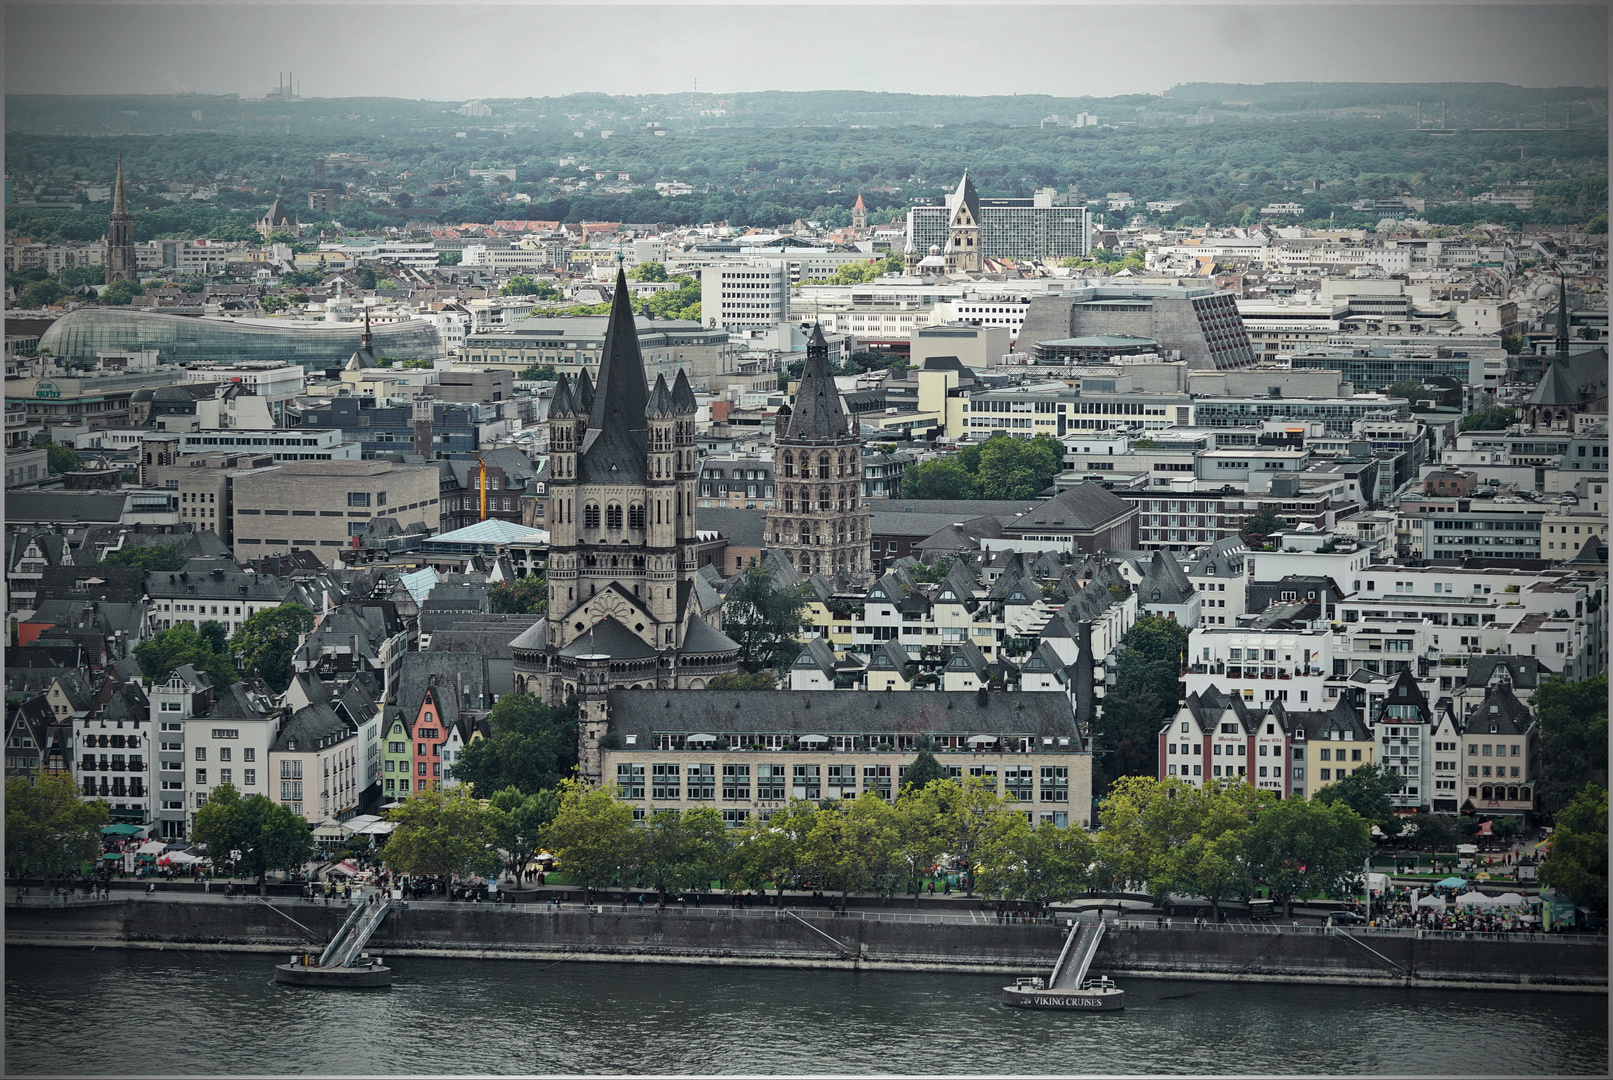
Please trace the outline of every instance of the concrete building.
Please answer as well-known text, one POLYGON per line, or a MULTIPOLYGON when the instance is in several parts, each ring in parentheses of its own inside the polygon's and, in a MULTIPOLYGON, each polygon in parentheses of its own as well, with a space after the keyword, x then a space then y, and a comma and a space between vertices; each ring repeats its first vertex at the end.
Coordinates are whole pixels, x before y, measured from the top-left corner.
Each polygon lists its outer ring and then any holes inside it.
POLYGON ((408 465, 377 461, 288 462, 234 476, 233 545, 240 559, 253 559, 287 549, 318 549, 323 559, 332 555, 328 549, 350 546, 353 537, 361 535, 373 517, 396 517, 406 522, 423 521, 432 529, 439 527, 439 469, 434 465, 408 465))
POLYGON ((790 292, 789 267, 782 261, 759 259, 739 265, 724 264, 707 268, 702 272, 701 291, 701 314, 708 327, 735 330, 767 328, 790 320, 790 292))
POLYGON ((1253 365, 1256 358, 1232 294, 1199 287, 1108 286, 1082 288, 1056 296, 1032 297, 1015 347, 1024 352, 1040 342, 1098 335, 1123 335, 1153 339, 1192 369, 1234 369, 1253 365))
POLYGON ((1066 696, 1049 692, 1018 695, 937 692, 879 693, 877 708, 870 708, 867 694, 832 691, 613 691, 607 703, 613 746, 604 751, 604 775, 640 819, 659 809, 715 807, 731 827, 783 807, 790 799, 839 800, 870 792, 892 801, 922 737, 933 739, 937 760, 957 779, 976 778, 1023 807, 1029 821, 1089 828, 1091 821, 1091 751, 1078 730, 1066 696))
POLYGON ((914 367, 922 367, 925 360, 931 357, 956 357, 964 366, 980 371, 996 367, 1010 348, 1010 333, 1007 327, 978 325, 966 323, 950 323, 915 328, 911 333, 910 362, 914 367))
POLYGON ((1071 256, 1084 258, 1090 251, 1090 224, 1085 206, 1055 205, 1057 194, 1052 188, 1039 190, 1030 198, 980 198, 966 172, 956 190, 937 205, 912 207, 908 210, 906 260, 909 274, 913 272, 934 246, 942 250, 948 272, 979 272, 985 260, 1060 259, 1071 256))
MULTIPOLYGON (((608 320, 605 316, 554 316, 523 319, 513 330, 479 330, 466 336, 462 358, 467 364, 503 366, 518 371, 535 364, 549 365, 574 380, 584 371, 597 381, 608 320)), ((723 379, 737 372, 742 347, 731 341, 727 330, 686 321, 653 319, 645 316, 634 317, 646 376, 664 375, 670 383, 682 369, 696 386, 723 385, 723 379)))

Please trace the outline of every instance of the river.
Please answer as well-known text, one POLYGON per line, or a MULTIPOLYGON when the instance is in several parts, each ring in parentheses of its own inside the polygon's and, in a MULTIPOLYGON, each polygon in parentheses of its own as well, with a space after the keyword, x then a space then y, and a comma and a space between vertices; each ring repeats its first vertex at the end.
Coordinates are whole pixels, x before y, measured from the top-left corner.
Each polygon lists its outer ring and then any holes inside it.
POLYGON ((1001 976, 398 958, 391 989, 340 992, 281 987, 269 979, 275 956, 201 951, 7 947, 6 952, 5 1066, 7 1074, 372 1073, 1270 1073, 1490 1075, 1606 1074, 1608 1067, 1607 995, 1351 988, 1126 978, 1127 1009, 1110 1015, 1010 1010, 997 1003, 1001 976))

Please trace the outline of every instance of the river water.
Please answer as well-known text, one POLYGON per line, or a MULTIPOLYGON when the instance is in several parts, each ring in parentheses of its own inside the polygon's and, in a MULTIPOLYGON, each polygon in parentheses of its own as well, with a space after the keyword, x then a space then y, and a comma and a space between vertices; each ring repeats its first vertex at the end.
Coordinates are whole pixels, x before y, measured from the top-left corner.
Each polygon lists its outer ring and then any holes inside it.
POLYGON ((1012 1010, 997 1004, 1002 976, 398 958, 393 988, 364 991, 325 991, 277 986, 269 977, 276 956, 198 951, 7 947, 5 980, 5 1070, 7 1074, 382 1073, 1269 1073, 1491 1075, 1606 1074, 1609 1064, 1607 995, 1382 989, 1127 979, 1124 1012, 1089 1014, 1012 1010))

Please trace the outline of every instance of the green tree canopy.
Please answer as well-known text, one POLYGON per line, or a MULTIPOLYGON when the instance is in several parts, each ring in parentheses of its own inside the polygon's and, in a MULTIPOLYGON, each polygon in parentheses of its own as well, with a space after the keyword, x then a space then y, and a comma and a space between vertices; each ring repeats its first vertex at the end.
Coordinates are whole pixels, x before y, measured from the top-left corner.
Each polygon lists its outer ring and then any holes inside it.
POLYGON ((1420 395, 1425 394, 1424 385, 1420 380, 1409 379, 1392 382, 1385 390, 1387 396, 1409 400, 1415 400, 1420 395))
POLYGON ((766 671, 719 674, 707 682, 707 690, 769 690, 776 689, 778 680, 776 676, 766 671))
POLYGON ((256 877, 261 892, 270 870, 292 871, 300 869, 311 857, 314 847, 309 825, 286 806, 273 802, 263 795, 242 796, 232 785, 225 783, 213 789, 204 805, 198 809, 191 838, 218 869, 236 875, 256 877))
POLYGON ((1395 836, 1401 831, 1402 823, 1395 814, 1389 796, 1404 789, 1405 781, 1399 774, 1375 763, 1355 767, 1347 776, 1317 790, 1313 797, 1324 804, 1340 803, 1349 807, 1372 825, 1377 825, 1386 836, 1395 836))
POLYGON ((643 282, 664 282, 668 280, 668 275, 664 265, 660 262, 648 261, 637 265, 627 272, 627 277, 632 280, 643 282))
POLYGON ((1096 856, 1095 844, 1084 830, 1074 827, 1061 827, 1046 820, 1034 827, 1022 819, 1012 823, 983 855, 981 874, 981 890, 988 895, 1041 905, 1069 899, 1091 887, 1091 868, 1096 856))
POLYGON ((315 621, 313 613, 301 604, 289 603, 251 615, 241 625, 230 640, 230 650, 243 672, 258 672, 273 690, 281 693, 289 686, 292 676, 291 661, 305 634, 312 629, 315 621))
POLYGON ((1551 849, 1539 872, 1541 881, 1572 898, 1576 904, 1605 916, 1608 909, 1608 881, 1609 865, 1608 842, 1608 794, 1605 787, 1588 782, 1558 814, 1551 849))
POLYGON ((1273 510, 1266 508, 1245 519, 1240 529, 1240 536, 1251 549, 1256 549, 1269 542, 1273 542, 1275 535, 1290 528, 1273 510))
POLYGON ((614 884, 638 857, 640 844, 634 828, 632 808, 618 799, 608 789, 588 787, 575 780, 566 780, 559 785, 560 805, 554 820, 544 831, 544 842, 570 880, 590 891, 614 884))
POLYGON ((979 484, 976 477, 954 459, 941 458, 910 465, 904 471, 902 477, 902 497, 906 499, 927 500, 973 500, 981 498, 979 484))
POLYGON ((543 381, 555 381, 557 377, 557 370, 552 364, 532 364, 522 371, 520 378, 524 380, 543 381))
POLYGON ((767 667, 781 672, 788 668, 800 651, 801 614, 806 604, 804 587, 784 588, 774 587, 772 570, 765 566, 755 566, 746 570, 743 578, 729 593, 722 610, 724 632, 739 645, 739 663, 746 672, 755 672, 767 667))
POLYGON ((129 546, 110 552, 101 561, 101 565, 138 567, 151 572, 177 572, 183 568, 185 560, 179 553, 176 544, 129 546))
POLYGON ((509 296, 528 296, 536 294, 538 290, 538 283, 531 277, 527 275, 514 275, 500 288, 500 295, 509 296))
POLYGON ((513 581, 496 583, 487 590, 491 613, 528 614, 543 614, 547 605, 547 586, 545 577, 529 574, 513 581))
POLYGON ((948 779, 950 775, 929 750, 920 750, 902 776, 901 791, 905 793, 910 791, 921 792, 933 781, 948 779))
POLYGON ((1255 818, 1248 831, 1247 854, 1252 879, 1268 888, 1271 899, 1282 902, 1286 918, 1293 898, 1301 893, 1324 892, 1337 896, 1346 893, 1364 870, 1364 862, 1371 849, 1370 824, 1343 803, 1328 804, 1299 798, 1287 798, 1270 805, 1255 818))
POLYGON ((5 792, 5 853, 7 874, 56 877, 73 873, 82 863, 95 861, 99 855, 100 828, 110 822, 110 814, 105 801, 81 799, 69 775, 33 773, 6 778, 5 792))
POLYGON ((490 793, 512 788, 529 795, 554 787, 575 769, 577 708, 575 698, 556 708, 527 693, 519 693, 502 696, 488 715, 493 734, 488 738, 472 740, 460 753, 459 760, 450 766, 450 776, 468 784, 478 793, 490 793))
POLYGON ((1518 420, 1517 410, 1511 408, 1497 407, 1469 415, 1462 420, 1460 426, 1460 431, 1485 430, 1503 430, 1518 420))
POLYGON ((900 835, 892 805, 877 793, 866 791, 856 799, 843 799, 828 805, 817 813, 803 843, 802 857, 816 878, 830 891, 839 891, 844 898, 853 892, 889 895, 903 879, 903 863, 899 852, 900 835))
POLYGON ((1178 673, 1187 638, 1187 629, 1165 615, 1140 617, 1123 637, 1117 659, 1115 685, 1103 695, 1100 714, 1092 722, 1097 761, 1094 790, 1102 791, 1118 776, 1157 776, 1158 731, 1176 710, 1178 673))
POLYGON ((154 683, 165 682, 175 668, 188 664, 207 676, 218 693, 239 680, 240 676, 232 664, 228 654, 216 651, 213 638, 205 637, 190 623, 182 622, 167 630, 159 632, 136 647, 133 654, 143 675, 154 683))
POLYGON ((144 289, 139 282, 130 280, 121 280, 112 283, 101 293, 100 300, 103 304, 119 306, 128 305, 134 296, 143 295, 144 289))
POLYGON ((73 447, 63 444, 47 443, 47 468, 50 473, 57 474, 75 471, 82 467, 82 461, 79 455, 73 447))
POLYGON ((412 875, 492 875, 501 861, 493 847, 497 839, 498 812, 484 806, 462 786, 418 791, 388 812, 388 819, 398 823, 383 849, 385 864, 398 873, 412 875))
POLYGON ((1590 783, 1606 785, 1608 777, 1608 676, 1603 674, 1577 682, 1555 676, 1542 682, 1531 700, 1540 726, 1541 776, 1539 787, 1540 805, 1545 814, 1556 814, 1590 783))
POLYGON ((528 794, 515 787, 510 787, 497 792, 490 801, 489 807, 493 814, 493 834, 497 846, 508 855, 519 879, 532 859, 541 849, 543 832, 554 819, 559 810, 559 793, 554 788, 528 794))

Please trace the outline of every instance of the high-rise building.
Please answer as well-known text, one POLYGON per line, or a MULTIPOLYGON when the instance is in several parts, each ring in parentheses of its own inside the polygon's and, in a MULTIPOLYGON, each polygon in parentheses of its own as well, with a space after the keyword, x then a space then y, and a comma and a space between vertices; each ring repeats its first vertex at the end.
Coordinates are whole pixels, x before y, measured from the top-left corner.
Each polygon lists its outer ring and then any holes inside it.
POLYGON ((105 263, 105 283, 109 285, 118 281, 138 281, 139 277, 132 216, 127 211, 124 176, 119 155, 117 168, 112 211, 109 219, 105 263))
POLYGON ((908 213, 906 259, 908 271, 913 271, 934 246, 943 250, 949 272, 980 270, 982 259, 1016 259, 1086 257, 1090 246, 1089 223, 1085 206, 1056 206, 1053 189, 1040 190, 1031 198, 980 199, 967 172, 954 192, 937 205, 911 207, 908 213))
POLYGON ((670 388, 662 375, 648 391, 625 275, 619 270, 595 387, 582 372, 574 387, 562 374, 549 408, 550 464, 545 521, 550 532, 548 616, 512 642, 516 687, 558 704, 574 693, 580 698, 579 739, 580 768, 585 779, 600 782, 600 740, 606 729, 605 695, 610 688, 703 689, 714 675, 736 672, 738 646, 713 625, 720 602, 697 572, 695 397, 681 368, 670 388))
POLYGON ((861 500, 860 439, 841 401, 828 360, 828 345, 820 327, 815 326, 807 347, 807 358, 793 408, 778 417, 774 437, 775 498, 767 511, 764 538, 770 548, 788 557, 800 573, 844 574, 856 578, 868 573, 871 514, 861 500))

